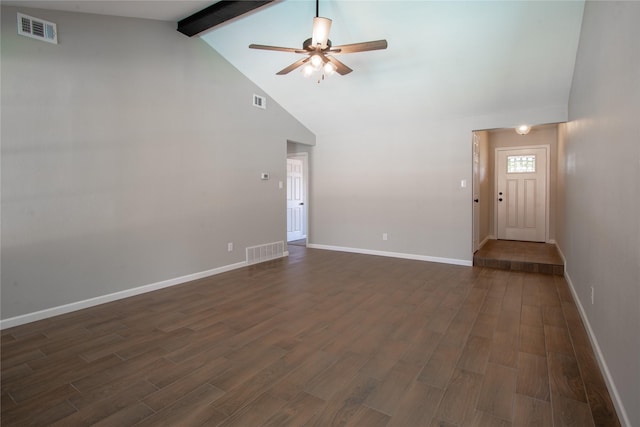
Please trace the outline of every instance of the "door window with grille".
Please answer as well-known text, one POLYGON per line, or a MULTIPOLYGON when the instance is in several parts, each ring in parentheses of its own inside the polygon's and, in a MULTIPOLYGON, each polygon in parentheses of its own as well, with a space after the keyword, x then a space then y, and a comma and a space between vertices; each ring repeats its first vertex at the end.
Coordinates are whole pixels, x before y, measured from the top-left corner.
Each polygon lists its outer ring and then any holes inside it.
POLYGON ((536 173, 536 155, 511 155, 507 157, 507 173, 536 173))

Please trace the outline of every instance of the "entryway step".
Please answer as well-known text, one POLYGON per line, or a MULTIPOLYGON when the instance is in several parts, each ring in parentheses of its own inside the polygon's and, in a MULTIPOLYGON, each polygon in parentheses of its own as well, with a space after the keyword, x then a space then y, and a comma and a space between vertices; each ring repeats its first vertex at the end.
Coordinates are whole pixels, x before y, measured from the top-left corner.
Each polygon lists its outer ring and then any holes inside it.
POLYGON ((473 261, 474 266, 516 271, 560 275, 564 275, 564 264, 559 252, 555 244, 499 240, 489 240, 474 254, 473 261))

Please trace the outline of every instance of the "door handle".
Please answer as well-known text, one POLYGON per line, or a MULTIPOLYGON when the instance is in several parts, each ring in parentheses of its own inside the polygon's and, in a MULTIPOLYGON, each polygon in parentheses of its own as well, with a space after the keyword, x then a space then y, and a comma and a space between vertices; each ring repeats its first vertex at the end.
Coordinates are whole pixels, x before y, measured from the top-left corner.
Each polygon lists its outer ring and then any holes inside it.
POLYGON ((500 197, 501 198, 498 198, 499 203, 500 202, 504 200, 500 197))
POLYGON ((479 203, 479 199, 477 198, 475 199, 474 200, 475 203, 479 203))
POLYGON ((302 202, 298 204, 300 205, 298 206, 301 206, 305 204, 302 202))

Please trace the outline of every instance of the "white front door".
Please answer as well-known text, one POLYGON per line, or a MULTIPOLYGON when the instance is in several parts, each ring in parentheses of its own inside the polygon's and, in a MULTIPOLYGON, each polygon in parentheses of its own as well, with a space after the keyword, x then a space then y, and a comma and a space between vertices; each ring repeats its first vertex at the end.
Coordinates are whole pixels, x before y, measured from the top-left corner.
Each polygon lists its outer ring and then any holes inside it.
POLYGON ((287 241, 298 240, 304 238, 304 195, 303 160, 287 158, 287 165, 287 241))
POLYGON ((546 198, 547 186, 548 149, 544 145, 539 147, 500 149, 496 149, 496 171, 497 183, 496 187, 497 219, 497 239, 545 242, 546 238, 547 222, 547 202, 546 198))

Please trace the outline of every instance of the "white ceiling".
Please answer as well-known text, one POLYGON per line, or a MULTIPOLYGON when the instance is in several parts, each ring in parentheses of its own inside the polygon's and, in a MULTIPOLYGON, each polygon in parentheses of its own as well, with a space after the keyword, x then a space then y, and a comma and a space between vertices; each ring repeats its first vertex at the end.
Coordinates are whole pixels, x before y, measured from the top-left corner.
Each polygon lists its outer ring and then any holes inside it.
MULTIPOLYGON (((297 54, 248 49, 250 43, 297 47, 310 35, 316 2, 307 0, 282 0, 203 34, 203 39, 312 131, 319 135, 340 129, 350 129, 370 122, 401 119, 431 120, 440 118, 483 115, 567 105, 582 18, 584 1, 514 1, 320 0, 320 15, 333 19, 330 38, 335 45, 387 38, 389 49, 338 56, 355 71, 347 76, 331 76, 320 84, 305 78, 296 70, 285 76, 275 76, 276 72, 300 58, 297 54)), ((182 19, 216 1, 70 1, 4 2, 38 7, 173 21, 182 19)))
POLYGON ((232 23, 210 31, 202 37, 235 66, 313 131, 318 134, 368 123, 411 117, 417 120, 487 114, 503 111, 525 110, 567 105, 582 18, 583 3, 566 1, 470 1, 339 1, 320 1, 320 15, 333 19, 330 38, 335 45, 382 39, 388 39, 389 49, 338 56, 355 71, 347 76, 333 76, 319 84, 305 78, 297 70, 285 76, 275 76, 276 72, 300 57, 295 54, 247 49, 250 43, 297 47, 310 35, 315 8, 314 1, 284 1, 232 23))

